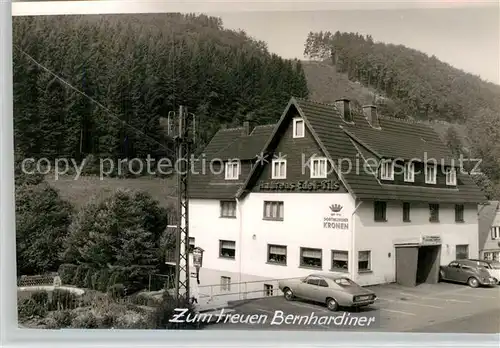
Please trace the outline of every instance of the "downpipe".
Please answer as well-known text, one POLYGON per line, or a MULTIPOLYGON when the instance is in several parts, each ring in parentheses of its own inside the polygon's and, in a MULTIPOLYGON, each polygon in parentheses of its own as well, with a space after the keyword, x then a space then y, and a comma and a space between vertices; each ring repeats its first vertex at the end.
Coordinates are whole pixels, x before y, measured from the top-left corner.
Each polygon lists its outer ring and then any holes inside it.
POLYGON ((362 201, 360 201, 356 206, 352 213, 351 214, 350 232, 351 236, 350 251, 350 269, 351 279, 356 282, 355 277, 355 271, 354 273, 355 267, 355 241, 354 216, 356 213, 359 207, 362 203, 362 201))
MULTIPOLYGON (((241 297, 242 267, 242 248, 243 244, 242 239, 242 226, 243 228, 242 215, 241 202, 237 197, 236 200, 238 213, 239 227, 239 243, 238 262, 238 266, 239 270, 238 275, 238 291, 239 295, 238 297, 241 301, 241 297)), ((236 248, 237 252, 238 248, 236 248)))

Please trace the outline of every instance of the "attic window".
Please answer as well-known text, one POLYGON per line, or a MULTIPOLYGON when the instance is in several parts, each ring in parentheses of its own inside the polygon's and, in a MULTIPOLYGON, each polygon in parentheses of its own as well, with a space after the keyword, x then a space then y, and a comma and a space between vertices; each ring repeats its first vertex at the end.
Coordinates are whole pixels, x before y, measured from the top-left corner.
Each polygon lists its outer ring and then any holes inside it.
POLYGON ((425 164, 425 183, 428 184, 436 184, 436 173, 437 175, 436 169, 436 165, 434 164, 425 164))
POLYGON ((390 160, 382 160, 381 165, 381 172, 380 170, 382 180, 394 180, 394 162, 390 160))
POLYGON ((225 163, 225 179, 228 180, 237 180, 239 179, 240 169, 240 163, 237 161, 230 161, 225 163))
POLYGON ((456 170, 455 168, 449 168, 446 172, 446 185, 451 186, 456 186, 457 183, 456 170))
POLYGON ((286 179, 286 160, 282 159, 274 159, 272 162, 272 179, 286 179))
POLYGON ((311 178, 327 178, 327 159, 325 158, 313 158, 312 160, 311 158, 310 171, 311 175, 310 173, 311 178))
POLYGON ((415 172, 415 166, 413 162, 406 162, 404 168, 404 181, 407 182, 414 182, 415 172))
POLYGON ((300 138, 304 137, 305 129, 304 120, 300 118, 295 118, 293 121, 293 138, 300 138))

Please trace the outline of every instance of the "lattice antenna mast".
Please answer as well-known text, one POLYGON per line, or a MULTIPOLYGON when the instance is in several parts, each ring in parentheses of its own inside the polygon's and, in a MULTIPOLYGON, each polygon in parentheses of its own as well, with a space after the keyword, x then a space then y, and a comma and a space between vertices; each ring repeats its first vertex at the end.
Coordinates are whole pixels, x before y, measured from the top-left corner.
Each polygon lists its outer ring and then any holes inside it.
POLYGON ((185 107, 180 106, 178 113, 174 112, 169 112, 168 117, 168 134, 174 138, 176 147, 176 163, 174 167, 176 172, 178 183, 178 193, 176 231, 176 250, 175 259, 176 263, 175 284, 175 295, 178 302, 183 299, 190 300, 190 295, 189 246, 189 205, 188 186, 191 167, 191 148, 194 141, 195 131, 195 115, 188 113, 185 107))

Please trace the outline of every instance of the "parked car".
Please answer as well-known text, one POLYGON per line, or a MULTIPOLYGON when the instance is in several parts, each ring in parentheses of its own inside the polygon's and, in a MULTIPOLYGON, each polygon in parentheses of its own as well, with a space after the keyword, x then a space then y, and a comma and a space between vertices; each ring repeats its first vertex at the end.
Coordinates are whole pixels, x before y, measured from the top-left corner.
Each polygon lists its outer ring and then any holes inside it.
POLYGON ((500 263, 499 261, 489 260, 485 260, 471 259, 471 261, 477 262, 478 266, 486 268, 486 269, 489 273, 491 277, 495 278, 497 282, 497 284, 500 284, 500 263))
POLYGON ((339 275, 332 273, 316 273, 300 279, 283 280, 279 282, 279 289, 283 291, 285 299, 290 301, 295 298, 313 301, 326 304, 327 308, 332 311, 336 311, 340 307, 359 307, 371 305, 375 302, 376 296, 374 292, 362 287, 343 275, 339 275))
POLYGON ((446 266, 441 266, 439 275, 441 280, 447 281, 451 281, 468 284, 471 287, 476 288, 480 286, 486 286, 495 285, 498 281, 483 267, 478 265, 477 261, 469 260, 456 260, 451 262, 446 266))

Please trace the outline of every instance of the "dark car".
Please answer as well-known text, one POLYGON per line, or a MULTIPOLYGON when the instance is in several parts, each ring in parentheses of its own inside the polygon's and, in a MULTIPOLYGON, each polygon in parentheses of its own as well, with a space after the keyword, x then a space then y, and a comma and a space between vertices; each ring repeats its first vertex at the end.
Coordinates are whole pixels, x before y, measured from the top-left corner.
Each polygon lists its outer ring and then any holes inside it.
POLYGON ((451 262, 446 266, 440 266, 440 280, 457 282, 461 283, 465 283, 474 288, 481 286, 488 286, 495 285, 497 282, 484 267, 478 265, 477 261, 467 260, 456 260, 451 262))

